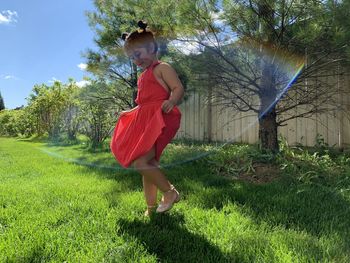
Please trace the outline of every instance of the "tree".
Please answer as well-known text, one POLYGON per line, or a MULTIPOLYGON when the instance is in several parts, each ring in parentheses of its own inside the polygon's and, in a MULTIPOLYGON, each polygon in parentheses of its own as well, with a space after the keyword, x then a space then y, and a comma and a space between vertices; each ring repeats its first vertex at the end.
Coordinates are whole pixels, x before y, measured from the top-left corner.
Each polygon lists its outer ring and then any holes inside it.
MULTIPOLYGON (((328 76, 340 75, 344 73, 339 63, 345 62, 346 41, 342 30, 333 30, 341 25, 333 22, 334 9, 329 8, 331 3, 337 6, 333 1, 291 1, 281 0, 247 1, 243 0, 225 1, 220 6, 218 1, 185 1, 178 5, 178 28, 182 25, 183 31, 178 33, 180 41, 187 43, 195 43, 204 48, 197 56, 191 56, 200 66, 193 69, 210 73, 211 80, 214 84, 211 88, 215 102, 224 106, 231 107, 238 111, 252 111, 259 116, 259 136, 262 148, 278 152, 277 127, 284 124, 287 120, 300 117, 309 117, 318 112, 330 112, 336 110, 344 109, 346 105, 340 105, 338 98, 340 94, 345 95, 349 92, 341 87, 335 89, 332 84, 325 81, 328 76), (285 96, 279 98, 290 79, 279 68, 283 67, 283 61, 297 60, 298 56, 305 59, 305 66, 285 96), (299 114, 294 114, 297 107, 299 114)), ((295 65, 301 65, 300 61, 296 61, 295 65)))
POLYGON ((2 110, 0 113, 0 135, 9 136, 16 136, 17 134, 15 122, 15 111, 11 110, 2 110))
POLYGON ((90 25, 96 32, 95 42, 99 49, 98 51, 88 50, 85 55, 88 65, 87 70, 93 73, 98 79, 106 81, 122 83, 129 91, 129 93, 121 92, 116 89, 112 97, 112 98, 116 98, 125 103, 124 107, 126 108, 134 106, 134 99, 136 98, 137 76, 138 72, 136 67, 128 60, 123 51, 123 42, 121 38, 122 33, 131 27, 132 23, 132 20, 126 18, 125 15, 132 16, 131 10, 125 10, 124 1, 115 1, 111 0, 101 1, 97 0, 94 2, 97 9, 96 11, 87 13, 90 25))
MULTIPOLYGON (((114 37, 126 29, 134 28, 134 22, 141 18, 153 23, 164 39, 168 50, 175 50, 179 42, 184 46, 198 46, 195 55, 182 54, 191 65, 186 73, 196 76, 201 76, 203 72, 209 73, 211 86, 210 91, 216 103, 241 111, 252 111, 259 117, 259 135, 262 148, 278 152, 277 128, 293 118, 307 118, 318 112, 328 112, 341 109, 346 105, 339 105, 337 98, 340 94, 345 95, 348 91, 332 87, 332 83, 328 83, 324 80, 331 75, 343 75, 343 68, 339 66, 345 60, 346 45, 350 38, 345 27, 339 22, 347 15, 338 11, 349 5, 349 1, 287 0, 274 0, 252 1, 240 0, 228 1, 205 0, 153 1, 126 1, 106 0, 94 2, 99 11, 90 15, 96 28, 101 50, 99 54, 94 54, 100 64, 110 71, 99 71, 104 75, 108 72, 120 72, 127 64, 124 59, 124 67, 110 60, 113 56, 112 50, 120 50, 121 43, 114 37), (294 67, 301 67, 300 57, 305 65, 288 92, 281 97, 291 78, 284 70, 278 70, 284 66, 284 61, 295 60, 294 67), (111 65, 116 67, 111 71, 111 65)), ((135 87, 135 70, 113 74, 126 83, 132 83, 131 87, 135 87)), ((175 51, 173 59, 180 56, 175 51)), ((208 85, 202 85, 208 91, 208 85)))
POLYGON ((65 86, 60 82, 56 81, 52 86, 48 86, 44 84, 34 86, 33 91, 30 95, 28 101, 28 109, 35 121, 36 132, 40 135, 47 133, 51 139, 58 139, 60 131, 61 131, 63 126, 62 121, 63 115, 66 108, 68 98, 66 92, 64 92, 65 86))
POLYGON ((5 108, 5 106, 3 98, 0 92, 0 111, 4 110, 5 108))
POLYGON ((62 89, 64 100, 64 109, 62 113, 62 120, 61 118, 62 125, 61 130, 67 133, 67 139, 70 141, 74 141, 77 139, 76 137, 79 130, 80 107, 79 96, 80 89, 77 85, 75 81, 71 78, 64 86, 63 91, 62 89))
POLYGON ((2 110, 0 113, 0 135, 10 136, 27 135, 31 127, 29 123, 28 124, 28 119, 24 110, 25 109, 15 109, 11 110, 2 110))
MULTIPOLYGON (((95 0, 96 11, 87 13, 90 25, 96 31, 95 41, 99 49, 98 51, 88 50, 85 55, 88 65, 87 69, 95 75, 98 79, 109 82, 117 87, 124 87, 122 90, 116 89, 110 98, 117 100, 124 105, 123 108, 129 108, 135 106, 135 101, 137 90, 137 78, 140 71, 126 56, 123 50, 124 41, 120 38, 123 32, 131 32, 137 29, 137 21, 144 19, 148 21, 152 29, 156 34, 157 41, 159 45, 159 55, 166 60, 172 60, 166 58, 169 54, 168 47, 169 37, 174 31, 171 26, 172 20, 176 18, 173 11, 177 5, 176 1, 169 1, 161 0, 150 3, 150 1, 142 0, 138 1, 126 0, 105 0, 103 1, 95 0), (158 18, 162 13, 162 19, 158 18)), ((186 82, 186 77, 183 75, 179 77, 186 82)), ((178 71, 183 72, 179 67, 178 71)))
POLYGON ((80 116, 81 130, 83 134, 87 135, 90 140, 91 146, 93 148, 95 148, 103 143, 108 136, 109 136, 116 121, 115 113, 119 111, 120 109, 117 104, 108 103, 109 98, 106 95, 114 89, 112 86, 100 81, 91 81, 93 82, 82 89, 79 96, 80 104, 80 116), (102 99, 103 96, 106 96, 107 100, 102 99))

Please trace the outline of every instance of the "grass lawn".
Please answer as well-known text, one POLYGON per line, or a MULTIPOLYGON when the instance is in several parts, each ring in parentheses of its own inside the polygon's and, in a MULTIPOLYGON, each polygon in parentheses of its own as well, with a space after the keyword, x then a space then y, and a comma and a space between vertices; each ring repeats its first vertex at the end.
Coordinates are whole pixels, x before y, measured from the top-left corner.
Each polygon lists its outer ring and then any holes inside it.
MULTIPOLYGON (((350 262, 350 158, 345 154, 333 155, 326 151, 322 154, 288 150, 283 156, 272 160, 270 155, 257 154, 250 146, 234 145, 223 148, 220 152, 207 158, 169 167, 165 172, 184 197, 169 213, 148 218, 142 217, 145 207, 140 176, 132 170, 120 170, 108 151, 89 152, 82 145, 66 146, 9 138, 0 138, 0 262, 244 262, 350 262)), ((164 160, 177 160, 179 155, 192 153, 195 147, 173 143, 166 151, 164 160)))

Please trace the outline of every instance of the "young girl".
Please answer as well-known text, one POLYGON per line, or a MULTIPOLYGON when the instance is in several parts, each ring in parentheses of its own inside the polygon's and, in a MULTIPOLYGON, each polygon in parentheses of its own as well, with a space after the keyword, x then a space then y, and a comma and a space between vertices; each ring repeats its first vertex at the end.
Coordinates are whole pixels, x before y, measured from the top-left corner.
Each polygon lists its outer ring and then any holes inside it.
POLYGON ((116 125, 111 143, 111 149, 115 157, 123 167, 128 167, 131 163, 142 176, 144 192, 147 205, 146 216, 155 210, 160 213, 170 210, 180 199, 179 193, 162 172, 159 168, 159 161, 162 151, 175 135, 180 125, 181 113, 176 105, 184 95, 184 89, 174 69, 168 64, 157 60, 157 45, 153 33, 146 29, 148 25, 139 20, 138 24, 141 29, 123 36, 125 43, 124 48, 128 56, 135 64, 143 69, 143 71, 138 80, 138 91, 136 101, 138 106, 128 111, 122 112, 116 125), (158 189, 164 194, 158 208, 157 205, 157 192, 158 189))

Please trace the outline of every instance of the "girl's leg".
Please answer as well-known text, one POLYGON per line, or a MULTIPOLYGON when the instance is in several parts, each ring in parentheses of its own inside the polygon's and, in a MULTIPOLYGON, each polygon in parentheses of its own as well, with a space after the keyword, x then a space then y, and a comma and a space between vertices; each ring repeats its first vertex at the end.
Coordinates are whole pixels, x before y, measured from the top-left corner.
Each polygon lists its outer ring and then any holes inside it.
POLYGON ((155 148, 153 147, 148 153, 134 161, 134 165, 135 167, 143 177, 144 186, 146 186, 145 191, 145 195, 147 204, 150 204, 156 200, 156 190, 157 188, 164 193, 163 200, 164 203, 172 203, 178 196, 178 192, 174 191, 172 186, 159 168, 157 163, 154 159, 155 155, 155 148))
POLYGON ((147 153, 143 156, 139 158, 134 161, 134 165, 138 172, 145 177, 147 181, 151 182, 154 184, 163 192, 170 190, 171 186, 164 174, 161 171, 158 167, 150 164, 150 160, 154 159, 155 154, 155 150, 153 146, 152 149, 147 153))
MULTIPOLYGON (((147 206, 147 211, 146 209, 145 215, 148 216, 153 212, 154 212, 157 207, 157 192, 158 190, 156 185, 151 181, 149 181, 147 177, 143 176, 142 175, 144 193, 147 206)), ((148 163, 153 166, 156 167, 159 165, 157 161, 153 158, 148 163)))
POLYGON ((148 207, 155 206, 157 203, 157 186, 145 176, 142 176, 144 192, 145 197, 147 205, 148 207))
MULTIPOLYGON (((153 159, 149 161, 149 165, 150 164, 156 167, 159 167, 159 163, 154 157, 153 159)), ((172 184, 168 181, 170 185, 172 184)), ((163 197, 164 198, 163 196, 162 201, 164 201, 163 197)))
POLYGON ((154 156, 149 162, 149 164, 155 167, 159 167, 159 163, 158 162, 155 158, 154 156))

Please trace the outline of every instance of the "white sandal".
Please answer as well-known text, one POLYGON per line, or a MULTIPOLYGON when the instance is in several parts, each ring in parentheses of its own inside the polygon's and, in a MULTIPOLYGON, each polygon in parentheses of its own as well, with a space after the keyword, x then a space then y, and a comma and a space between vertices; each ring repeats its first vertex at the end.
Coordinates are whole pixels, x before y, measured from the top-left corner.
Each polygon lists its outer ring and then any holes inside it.
POLYGON ((171 189, 163 193, 164 194, 172 192, 175 192, 176 194, 176 196, 173 201, 172 201, 168 203, 161 202, 156 210, 157 213, 163 213, 170 210, 173 206, 174 204, 179 202, 180 200, 180 195, 178 191, 177 191, 173 185, 171 185, 171 189))

